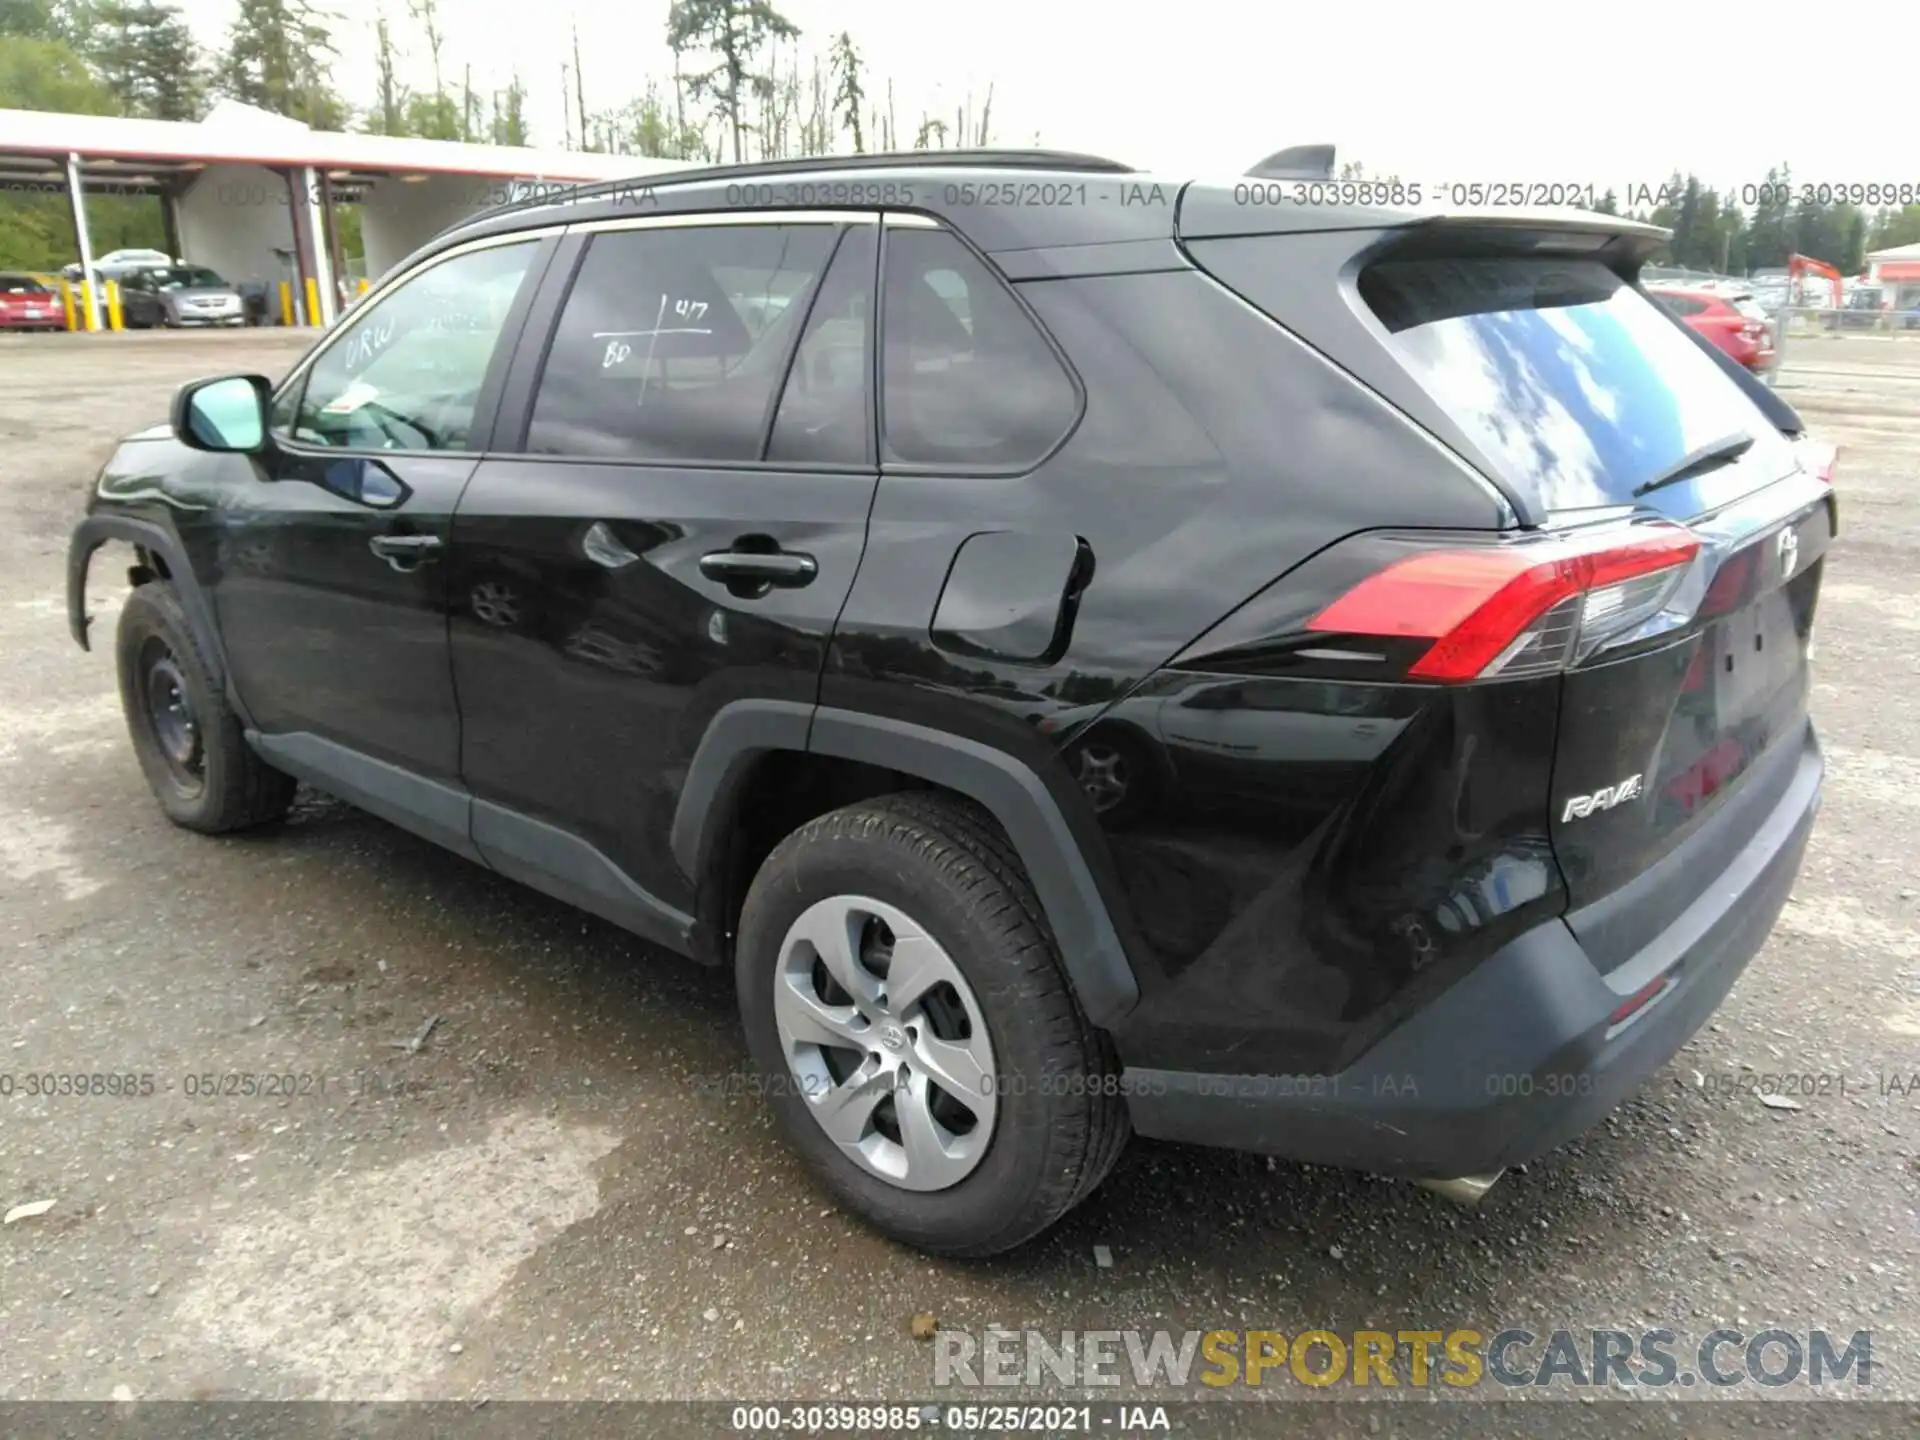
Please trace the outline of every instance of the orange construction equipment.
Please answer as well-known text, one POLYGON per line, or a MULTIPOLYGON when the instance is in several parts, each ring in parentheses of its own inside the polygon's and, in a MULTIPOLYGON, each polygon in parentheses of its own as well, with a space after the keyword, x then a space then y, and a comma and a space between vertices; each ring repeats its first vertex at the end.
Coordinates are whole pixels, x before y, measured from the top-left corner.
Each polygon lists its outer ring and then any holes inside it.
POLYGON ((1808 274, 1823 276, 1829 279, 1831 287, 1831 308, 1836 309, 1844 308, 1844 296, 1841 272, 1837 268, 1819 260, 1795 253, 1788 257, 1788 270, 1790 291, 1797 295, 1801 277, 1808 274))

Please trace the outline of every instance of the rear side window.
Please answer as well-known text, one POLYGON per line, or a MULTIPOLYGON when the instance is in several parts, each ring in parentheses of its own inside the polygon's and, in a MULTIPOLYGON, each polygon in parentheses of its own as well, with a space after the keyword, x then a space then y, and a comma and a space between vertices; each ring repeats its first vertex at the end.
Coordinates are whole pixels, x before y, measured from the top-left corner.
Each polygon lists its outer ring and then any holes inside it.
POLYGON ((1004 283, 953 235, 938 229, 889 228, 886 238, 883 318, 881 414, 884 458, 892 462, 1011 468, 1036 463, 1061 439, 1078 415, 1078 393, 1057 355, 1004 283))
POLYGON ((813 287, 826 266, 840 230, 831 224, 682 227, 609 232, 594 236, 563 308, 538 387, 526 447, 533 454, 681 461, 758 461, 771 410, 813 287))
POLYGON ((1550 511, 1635 503, 1635 490, 1699 449, 1733 433, 1752 434, 1762 447, 1778 441, 1766 419, 1686 334, 1661 315, 1649 299, 1597 261, 1530 257, 1385 260, 1361 273, 1360 295, 1388 331, 1395 356, 1509 479, 1550 511))

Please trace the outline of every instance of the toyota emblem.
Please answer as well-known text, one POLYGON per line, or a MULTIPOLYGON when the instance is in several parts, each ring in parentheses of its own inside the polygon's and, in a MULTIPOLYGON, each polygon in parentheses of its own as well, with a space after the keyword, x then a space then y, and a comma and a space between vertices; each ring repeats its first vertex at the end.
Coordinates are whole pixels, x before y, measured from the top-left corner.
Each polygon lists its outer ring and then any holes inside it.
POLYGON ((1787 579, 1793 575, 1797 561, 1798 551, 1798 538, 1795 529, 1789 528, 1780 532, 1776 540, 1776 544, 1782 578, 1787 579))

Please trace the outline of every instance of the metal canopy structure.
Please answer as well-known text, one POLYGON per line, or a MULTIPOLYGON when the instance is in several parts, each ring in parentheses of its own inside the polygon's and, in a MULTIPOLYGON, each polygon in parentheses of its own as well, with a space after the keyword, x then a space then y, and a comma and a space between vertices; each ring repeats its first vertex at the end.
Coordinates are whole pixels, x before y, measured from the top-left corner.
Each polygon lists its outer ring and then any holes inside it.
MULTIPOLYGON (((95 260, 83 202, 88 195, 153 196, 161 200, 169 253, 238 270, 274 268, 270 255, 292 255, 299 295, 314 297, 314 314, 300 304, 305 324, 331 324, 340 303, 336 285, 343 269, 334 205, 361 204, 369 270, 386 268, 430 235, 526 188, 606 181, 693 167, 693 162, 313 130, 300 122, 228 100, 198 123, 0 109, 0 189, 68 196, 83 276, 94 274, 95 260)), ((85 287, 88 329, 99 327, 98 295, 85 287)))

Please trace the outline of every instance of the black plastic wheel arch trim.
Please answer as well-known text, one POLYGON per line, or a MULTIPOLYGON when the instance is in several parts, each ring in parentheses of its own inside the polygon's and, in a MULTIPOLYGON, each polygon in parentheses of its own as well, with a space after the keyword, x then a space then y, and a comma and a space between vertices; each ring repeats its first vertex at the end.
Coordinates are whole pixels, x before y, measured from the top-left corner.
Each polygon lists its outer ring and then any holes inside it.
POLYGON ((213 678, 244 725, 251 723, 242 701, 231 683, 231 674, 212 610, 177 537, 157 523, 123 515, 100 513, 87 516, 77 524, 70 539, 67 572, 67 599, 70 634, 83 650, 91 651, 90 630, 92 619, 86 608, 86 587, 92 556, 108 541, 119 541, 153 552, 165 561, 171 583, 194 630, 202 653, 216 673, 213 678))
POLYGON ((712 719, 689 767, 673 823, 671 843, 676 863, 696 882, 730 821, 735 791, 756 759, 771 750, 801 750, 869 764, 938 783, 983 805, 1001 825, 1025 867, 1083 1009, 1094 1024, 1109 1027, 1137 1003, 1140 988, 1107 904, 1062 810, 1037 773, 1016 758, 979 742, 893 719, 787 701, 745 699, 726 704, 712 719))

